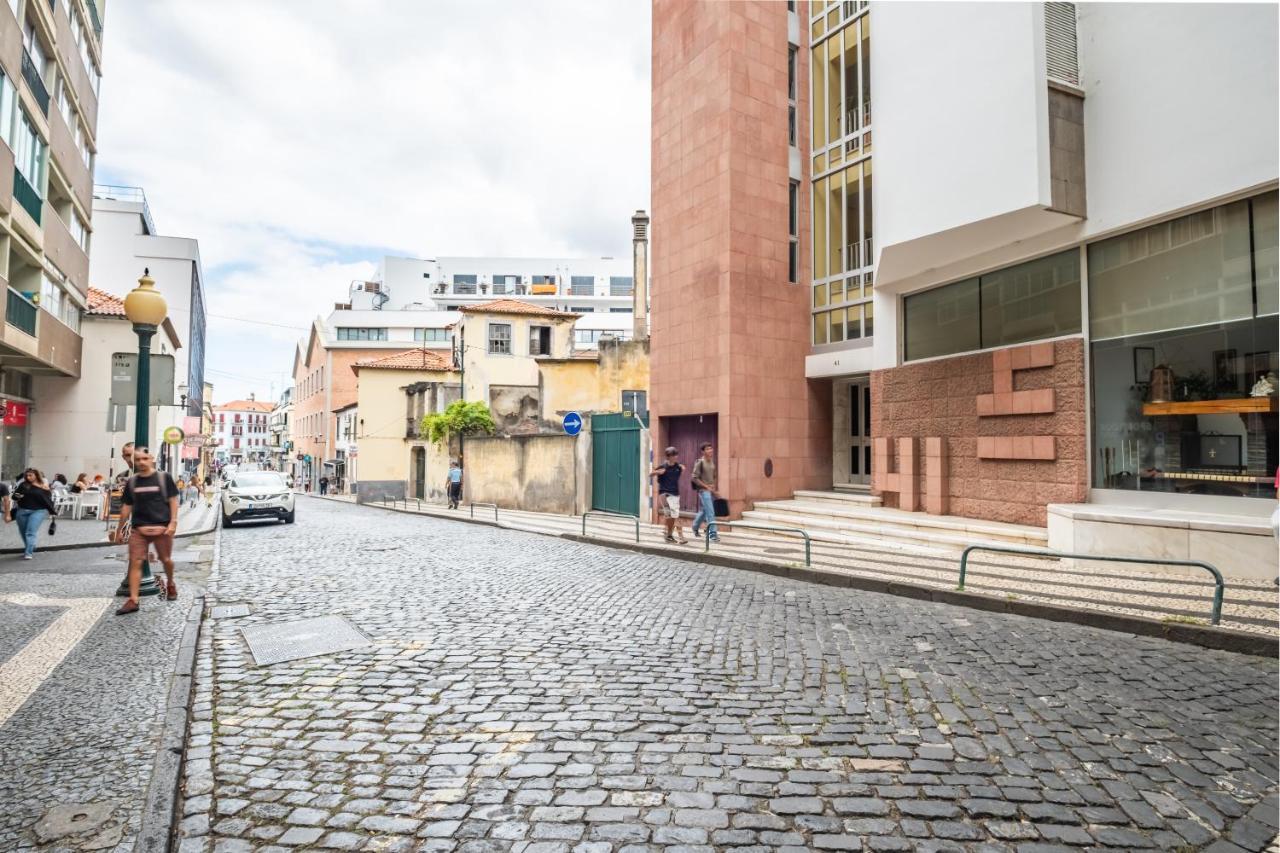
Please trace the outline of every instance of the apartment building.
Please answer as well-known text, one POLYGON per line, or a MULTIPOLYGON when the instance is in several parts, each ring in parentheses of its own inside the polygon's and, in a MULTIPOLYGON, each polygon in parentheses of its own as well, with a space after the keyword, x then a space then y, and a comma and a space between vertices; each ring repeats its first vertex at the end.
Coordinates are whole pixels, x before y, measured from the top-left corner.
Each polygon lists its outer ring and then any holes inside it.
POLYGON ((232 401, 228 403, 214 406, 213 431, 218 459, 222 464, 267 463, 270 459, 271 433, 269 421, 275 405, 264 401, 257 401, 252 394, 249 399, 232 401))
POLYGON ((12 479, 27 465, 30 429, 37 421, 40 401, 32 382, 38 376, 79 377, 82 365, 81 317, 88 299, 92 195, 101 59, 101 3, 85 0, 50 3, 37 0, 14 0, 0 5, 0 185, 0 278, 7 284, 0 333, 0 390, 5 414, 0 445, 0 477, 12 479))
POLYGON ((386 256, 373 278, 363 289, 353 288, 350 300, 352 308, 385 308, 405 310, 452 310, 496 298, 511 297, 552 310, 588 314, 593 312, 631 314, 634 288, 632 259, 628 258, 503 258, 447 257, 423 259, 386 256))
POLYGON ((274 406, 268 421, 269 433, 269 454, 273 469, 281 471, 292 471, 290 457, 292 446, 291 432, 293 408, 293 388, 286 388, 274 406))
POLYGON ((1277 206, 1277 7, 1273 4, 870 3, 858 2, 743 3, 655 0, 653 8, 653 410, 661 444, 718 443, 724 491, 735 510, 800 489, 859 489, 886 506, 1045 527, 1055 547, 1157 551, 1171 557, 1213 553, 1220 561, 1275 568, 1274 544, 1260 534, 1276 498, 1277 206), (1233 520, 1217 530, 1196 520, 1205 513, 1233 520))

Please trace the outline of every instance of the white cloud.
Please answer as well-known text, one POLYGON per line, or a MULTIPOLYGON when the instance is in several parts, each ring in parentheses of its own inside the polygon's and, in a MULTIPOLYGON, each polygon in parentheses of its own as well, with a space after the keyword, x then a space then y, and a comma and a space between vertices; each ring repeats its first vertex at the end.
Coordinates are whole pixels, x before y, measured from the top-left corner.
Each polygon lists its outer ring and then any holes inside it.
MULTIPOLYGON (((441 2, 326 0, 221 0, 217 2, 131 2, 111 4, 105 23, 105 62, 99 130, 98 179, 145 186, 160 233, 197 237, 201 243, 210 313, 302 327, 346 297, 348 281, 368 274, 384 252, 411 255, 626 255, 632 210, 649 205, 649 4, 637 2, 441 2)), ((279 388, 292 363, 295 332, 214 319, 209 324, 208 362, 218 399, 279 388)))

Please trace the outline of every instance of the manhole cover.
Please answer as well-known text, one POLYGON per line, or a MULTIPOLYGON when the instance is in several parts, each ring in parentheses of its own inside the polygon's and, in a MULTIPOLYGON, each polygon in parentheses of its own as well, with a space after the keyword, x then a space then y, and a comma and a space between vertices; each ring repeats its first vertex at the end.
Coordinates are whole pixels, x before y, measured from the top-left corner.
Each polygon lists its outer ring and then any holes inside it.
POLYGON ((215 606, 210 609, 210 618, 216 619, 242 617, 250 614, 250 609, 247 604, 242 603, 238 604, 224 605, 215 606))
POLYGON ((370 640, 343 617, 325 616, 293 622, 248 626, 240 629, 258 665, 266 665, 357 648, 370 644, 370 640))
POLYGON ((90 832, 99 828, 111 817, 115 804, 108 802, 81 803, 64 804, 50 808, 34 826, 35 835, 40 842, 45 843, 61 838, 90 832))

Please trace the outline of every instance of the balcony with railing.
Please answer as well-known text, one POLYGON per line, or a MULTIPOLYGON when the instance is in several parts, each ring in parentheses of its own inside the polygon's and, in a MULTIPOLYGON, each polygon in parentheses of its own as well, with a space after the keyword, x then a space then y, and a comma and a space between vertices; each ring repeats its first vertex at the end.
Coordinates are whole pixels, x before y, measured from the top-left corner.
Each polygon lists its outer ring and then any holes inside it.
POLYGON ((20 293, 10 288, 7 293, 7 299, 5 319, 7 324, 11 325, 31 336, 36 336, 37 326, 38 308, 20 293))
POLYGON ((848 271, 871 265, 874 259, 873 253, 872 238, 857 240, 848 244, 845 248, 845 264, 844 269, 848 271))
POLYGON ((48 114, 50 96, 40 73, 29 53, 24 47, 21 64, 21 72, 24 79, 45 116, 48 114))
POLYGON ((43 200, 38 192, 27 180, 20 170, 15 167, 14 172, 14 187, 13 191, 14 197, 31 217, 37 225, 41 224, 43 200))

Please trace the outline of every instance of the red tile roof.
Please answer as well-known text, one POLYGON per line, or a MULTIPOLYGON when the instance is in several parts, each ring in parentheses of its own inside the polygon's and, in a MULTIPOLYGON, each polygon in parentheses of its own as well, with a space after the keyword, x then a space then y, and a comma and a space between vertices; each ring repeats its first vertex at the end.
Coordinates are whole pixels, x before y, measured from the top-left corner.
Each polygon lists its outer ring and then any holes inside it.
POLYGON ((223 404, 214 405, 214 411, 231 411, 268 413, 274 410, 274 405, 263 401, 245 400, 236 400, 223 404))
POLYGON ((420 348, 390 354, 377 358, 360 361, 352 365, 353 370, 357 371, 362 368, 447 371, 453 369, 451 353, 420 348))
POLYGON ((97 315, 125 317, 125 313, 123 299, 100 289, 90 286, 88 290, 87 313, 97 315))
POLYGON ((573 318, 581 315, 568 312, 563 312, 516 300, 508 299, 501 299, 483 303, 463 306, 458 309, 461 313, 506 314, 551 317, 573 318))

